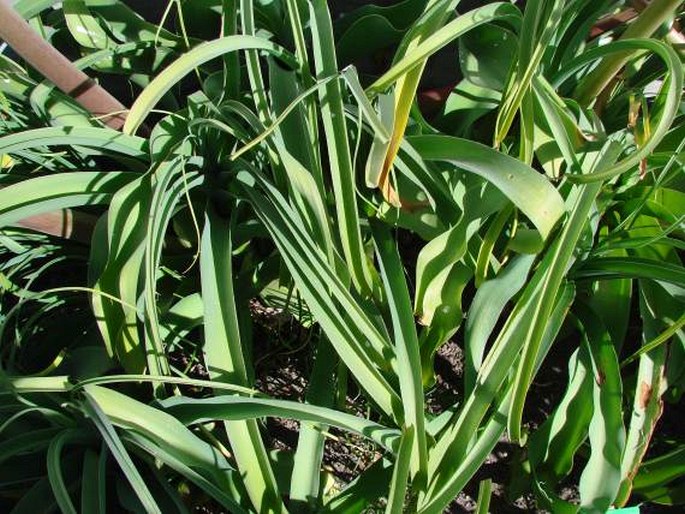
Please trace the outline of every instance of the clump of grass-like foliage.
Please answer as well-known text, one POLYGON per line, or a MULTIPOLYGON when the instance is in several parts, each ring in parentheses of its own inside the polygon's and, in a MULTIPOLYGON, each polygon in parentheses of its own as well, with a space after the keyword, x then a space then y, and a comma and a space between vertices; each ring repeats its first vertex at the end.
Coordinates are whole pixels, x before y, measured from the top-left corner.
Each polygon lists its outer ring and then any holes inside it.
MULTIPOLYGON (((5 512, 189 512, 205 501, 231 512, 360 512, 372 504, 389 512, 442 513, 475 475, 503 436, 525 448, 515 486, 552 512, 599 512, 643 500, 675 505, 685 501, 682 458, 685 440, 660 440, 657 422, 681 397, 685 383, 685 201, 682 36, 678 31, 681 1, 653 0, 633 10, 629 1, 538 0, 460 4, 459 0, 405 0, 384 8, 368 4, 332 22, 326 0, 171 0, 159 27, 119 0, 13 1, 13 6, 38 33, 111 91, 133 100, 121 132, 107 127, 4 47, 0 57, 0 504, 5 512), (280 307, 309 329, 311 371, 304 403, 273 398, 255 389, 255 359, 250 300, 280 307), (522 417, 532 383, 561 334, 569 349, 568 384, 545 422, 532 429, 522 417), (322 463, 329 427, 364 438, 383 456, 343 487, 331 487, 322 463), (464 343, 464 372, 459 403, 435 416, 426 407, 437 349, 454 336, 464 343), (430 56, 451 47, 460 78, 435 116, 425 119, 415 102, 430 56), (294 452, 271 451, 264 437, 264 417, 296 419, 300 428, 294 452), (56 216, 75 231, 60 238, 27 227, 26 218, 56 216), (347 412, 339 401, 353 380, 370 407, 367 417, 347 412), (389 56, 387 67, 362 76, 348 63, 373 54, 389 56), (578 504, 558 496, 570 477, 578 478, 578 504), (178 368, 178 353, 202 364, 202 377, 178 368), (418 258, 398 249, 398 234, 417 247, 418 258)), ((483 481, 478 511, 487 512, 491 483, 483 481)))

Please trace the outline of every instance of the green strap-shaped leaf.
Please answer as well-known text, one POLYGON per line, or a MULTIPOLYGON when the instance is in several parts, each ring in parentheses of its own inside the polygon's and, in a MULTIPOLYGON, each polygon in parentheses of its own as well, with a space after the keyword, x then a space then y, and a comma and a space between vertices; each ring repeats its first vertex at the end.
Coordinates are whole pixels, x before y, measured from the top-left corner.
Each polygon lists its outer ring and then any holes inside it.
MULTIPOLYGON (((238 318, 233 282, 231 221, 221 216, 211 204, 207 208, 201 246, 200 265, 204 309, 205 339, 203 350, 206 364, 211 380, 247 386, 249 382, 238 318)), ((286 512, 257 423, 252 419, 226 421, 225 427, 238 467, 251 500, 258 512, 286 512)))
POLYGON ((478 506, 477 509, 476 514, 488 514, 491 499, 492 489, 492 479, 485 479, 480 482, 478 497, 477 502, 478 506))
POLYGON ((678 112, 683 86, 683 68, 677 53, 669 46, 657 40, 641 39, 634 39, 614 42, 594 48, 585 52, 568 64, 555 79, 553 85, 557 87, 579 70, 607 54, 626 52, 634 53, 648 51, 657 55, 664 63, 668 70, 668 74, 664 82, 660 96, 665 97, 660 116, 652 128, 650 136, 639 148, 618 162, 599 167, 591 173, 568 175, 569 179, 576 182, 583 183, 608 180, 636 167, 641 161, 649 156, 669 130, 678 112))
POLYGON ((44 146, 81 146, 111 153, 120 154, 145 160, 147 159, 146 147, 147 143, 145 139, 121 133, 112 129, 89 127, 49 127, 51 128, 32 129, 0 137, 0 154, 11 153, 27 149, 38 148, 44 146))
POLYGON ((385 512, 387 514, 402 514, 405 510, 405 501, 407 490, 409 476, 413 459, 414 447, 414 426, 406 428, 401 438, 396 461, 393 470, 389 493, 387 506, 385 512))
MULTIPOLYGON (((394 110, 392 118, 392 138, 383 145, 387 151, 377 171, 378 177, 375 187, 379 187, 386 201, 391 204, 397 206, 401 205, 401 200, 397 195, 390 182, 390 172, 405 133, 413 103, 428 56, 424 56, 414 67, 398 78, 394 93, 394 110)), ((409 32, 400 46, 396 60, 416 50, 420 43, 440 28, 459 2, 459 0, 429 0, 423 14, 409 32)))
MULTIPOLYGON (((446 303, 442 301, 443 288, 452 269, 465 256, 469 239, 475 232, 475 227, 465 223, 460 223, 428 242, 421 250, 417 258, 416 267, 416 291, 414 301, 414 310, 421 324, 427 326, 432 325, 436 311, 446 303)), ((458 321, 461 321, 461 312, 458 312, 458 321)))
POLYGON ((166 449, 145 436, 133 431, 122 432, 122 440, 141 449, 178 473, 185 479, 193 483, 226 508, 229 512, 237 514, 244 514, 248 513, 236 500, 240 495, 245 496, 245 492, 234 487, 228 488, 219 485, 214 481, 206 477, 203 473, 199 472, 181 457, 166 449))
POLYGON ((648 258, 632 257, 604 257, 590 260, 582 265, 574 275, 577 279, 590 278, 598 280, 605 280, 625 278, 638 278, 655 280, 676 285, 685 288, 685 270, 683 266, 648 258))
MULTIPOLYGON (((162 514, 161 510, 121 440, 108 416, 111 411, 108 408, 112 399, 116 401, 116 397, 107 398, 108 394, 99 394, 106 389, 101 390, 96 386, 87 386, 85 392, 85 401, 82 407, 100 432, 109 450, 119 465, 123 474, 146 511, 151 514, 162 514)), ((124 398, 128 400, 126 396, 107 391, 124 398)))
POLYGON ((295 69, 297 64, 291 54, 281 47, 264 39, 252 36, 240 35, 236 36, 229 36, 199 45, 186 53, 163 71, 145 88, 129 111, 123 130, 124 134, 133 134, 164 94, 172 88, 186 75, 198 66, 227 53, 249 49, 266 51, 274 55, 295 69))
POLYGON ((181 159, 177 158, 168 162, 164 160, 155 172, 152 196, 150 203, 149 221, 147 225, 147 233, 145 239, 145 252, 143 274, 145 282, 144 292, 145 304, 145 331, 146 339, 148 371, 153 375, 169 374, 168 366, 165 359, 158 358, 165 352, 161 335, 162 329, 159 321, 158 310, 157 279, 163 246, 169 223, 181 198, 189 194, 189 190, 201 185, 203 178, 197 171, 184 171, 186 162, 181 159))
POLYGON ((621 463, 626 437, 626 432, 623 422, 622 403, 623 391, 620 371, 617 356, 611 337, 599 318, 580 302, 574 309, 578 315, 584 331, 584 348, 581 348, 581 359, 584 354, 590 358, 593 376, 593 412, 588 431, 591 453, 579 482, 581 513, 604 512, 612 505, 618 493, 621 480, 621 463))
POLYGON ((198 437, 174 417, 163 411, 140 402, 113 390, 94 385, 86 385, 84 389, 90 400, 96 404, 101 413, 102 419, 108 420, 110 424, 141 435, 152 441, 161 448, 189 466, 195 468, 216 485, 228 491, 235 491, 234 485, 240 479, 223 455, 213 446, 198 437))
POLYGON ((634 491, 639 492, 642 490, 647 491, 677 480, 685 474, 685 446, 681 445, 674 450, 645 462, 641 466, 639 471, 634 481, 634 491))
MULTIPOLYGON (((597 67, 582 77, 574 95, 582 105, 589 105, 595 101, 629 60, 632 52, 621 52, 616 54, 608 56, 601 61, 597 67)), ((639 16, 630 23, 620 37, 623 40, 635 38, 650 38, 662 25, 670 23, 670 21, 682 6, 682 0, 653 0, 641 10, 639 16)))
POLYGON ((103 49, 115 44, 109 37, 107 33, 90 11, 84 0, 63 0, 62 7, 68 29, 71 34, 79 45, 86 48, 103 49))
MULTIPOLYGON (((437 443, 430 455, 429 463, 435 471, 427 494, 420 496, 418 512, 422 514, 439 514, 446 508, 473 476, 500 438, 506 426, 506 413, 509 411, 513 392, 511 384, 500 391, 502 399, 489 419, 482 426, 479 432, 478 427, 495 393, 485 400, 485 405, 473 402, 497 389, 511 367, 511 358, 504 353, 496 352, 498 344, 502 347, 511 346, 520 347, 520 330, 515 326, 506 335, 506 339, 496 342, 486 362, 490 370, 482 370, 481 381, 462 408, 455 424, 449 426, 437 443), (462 447, 462 451, 453 452, 455 442, 462 447), (500 375, 491 383, 489 375, 500 375), (477 408, 475 416, 470 413, 471 408, 477 408), (478 438, 474 441, 473 437, 477 432, 478 438), (463 451, 467 446, 469 451, 463 451)), ((543 339, 542 347, 535 364, 536 371, 543 362, 565 319, 575 296, 575 288, 567 283, 562 288, 556 298, 543 339)), ((533 295, 539 289, 533 284, 533 295)), ((511 317, 517 317, 516 308, 511 317)))
MULTIPOLYGON (((539 108, 536 112, 536 126, 548 126, 552 136, 553 144, 557 146, 563 156, 568 171, 577 172, 581 170, 577 148, 581 142, 580 131, 569 112, 567 107, 548 82, 542 76, 536 76, 533 80, 532 87, 535 103, 539 108)), ((536 149, 539 148, 539 143, 535 143, 536 149)))
POLYGON ((107 452, 102 448, 98 455, 93 449, 86 449, 83 460, 83 475, 89 479, 82 481, 81 488, 81 512, 89 512, 95 514, 106 514, 107 508, 106 509, 107 502, 106 463, 107 452))
POLYGON ((478 290, 471 304, 465 327, 465 349, 466 357, 464 365, 464 372, 465 382, 464 386, 465 396, 469 395, 475 385, 477 375, 483 360, 485 349, 489 338, 506 305, 515 294, 519 292, 526 282, 535 257, 530 254, 513 259, 497 276, 483 284, 478 290))
POLYGON ((340 280, 320 249, 315 246, 310 235, 303 228, 304 224, 276 189, 260 176, 255 175, 260 186, 265 189, 266 195, 259 193, 252 174, 245 172, 238 175, 238 179, 244 183, 244 190, 257 214, 272 236, 302 295, 315 318, 321 325, 339 355, 357 379, 383 411, 399 420, 402 418, 400 398, 380 371, 394 369, 396 365, 394 350, 387 340, 378 330, 340 280))
POLYGON ((410 142, 424 159, 429 160, 447 161, 462 169, 479 175, 493 184, 528 217, 538 230, 543 240, 547 238, 566 210, 563 199, 549 181, 545 177, 520 161, 479 143, 449 136, 430 135, 409 138, 410 142))
MULTIPOLYGON (((327 83, 325 87, 319 94, 319 102, 329 163, 330 174, 335 200, 339 237, 345 259, 355 288, 366 296, 374 290, 374 277, 366 256, 361 234, 355 187, 356 181, 343 105, 343 101, 340 80, 334 80, 327 83)), ((318 80, 323 80, 338 74, 334 39, 329 10, 326 0, 314 0, 309 3, 315 66, 318 80)))
POLYGON ((45 477, 35 482, 14 506, 10 514, 33 514, 40 509, 58 511, 59 507, 56 502, 52 493, 48 479, 45 477))
POLYGON ((172 397, 160 402, 174 418, 187 425, 220 419, 227 420, 242 420, 266 417, 280 417, 326 424, 359 434, 378 444, 393 453, 398 450, 399 434, 398 429, 391 429, 372 421, 328 408, 286 400, 229 396, 220 396, 204 399, 196 399, 184 397, 172 397))
POLYGON ((544 480, 552 485, 567 475, 572 469, 574 455, 587 436, 587 431, 592 415, 592 377, 589 365, 585 360, 579 359, 577 349, 570 357, 568 367, 568 383, 566 391, 552 414, 537 431, 533 433, 529 440, 529 459, 538 479, 544 480))
POLYGON ((0 227, 10 225, 24 218, 61 209, 86 205, 95 205, 108 203, 117 191, 139 176, 135 173, 110 171, 112 172, 84 171, 80 172, 69 172, 29 179, 0 189, 0 227))
POLYGON ((365 470, 338 494, 330 498, 321 511, 323 513, 329 514, 340 513, 354 513, 361 512, 379 498, 387 494, 387 485, 392 479, 392 474, 394 467, 389 459, 381 458, 365 470))
POLYGON ((368 88, 368 92, 378 92, 386 89, 428 57, 474 27, 497 20, 506 20, 517 26, 521 19, 520 11, 510 3, 496 2, 473 10, 458 17, 435 32, 424 40, 417 46, 405 55, 368 88))
MULTIPOLYGON (((525 400, 534 375, 534 364, 538 358, 541 343, 552 307, 552 301, 563 281, 574 258, 574 251, 577 247, 582 232, 587 223, 601 188, 601 181, 577 187, 573 197, 573 207, 560 235, 548 252, 545 258, 549 258, 549 267, 544 270, 541 293, 534 303, 530 305, 527 315, 530 321, 524 340, 524 344, 520 361, 516 369, 514 391, 514 395, 509 415, 508 428, 510 438, 514 441, 522 441, 521 424, 525 400)), ((597 167, 611 165, 620 154, 621 146, 610 140, 606 144, 596 164, 597 167)))
POLYGON ((470 31, 459 39, 459 65, 465 79, 472 85, 499 92, 503 91, 518 48, 518 37, 510 30, 495 24, 486 24, 470 31))
MULTIPOLYGON (((624 506, 630 497, 635 477, 646 453, 658 422, 663 412, 663 395, 667 387, 666 368, 669 348, 665 345, 661 345, 650 351, 641 355, 637 371, 633 403, 630 415, 625 450, 622 459, 621 467, 622 481, 616 501, 616 506, 624 506)), ((682 313, 682 303, 677 301, 659 284, 644 280, 640 282, 640 312, 643 324, 643 343, 657 336, 666 323, 682 313)))
POLYGON ((517 68, 512 72, 503 96, 496 123, 495 134, 495 146, 499 146, 506 136, 517 112, 521 111, 522 119, 522 139, 527 135, 525 124, 526 104, 532 101, 531 90, 531 84, 543 58, 545 51, 557 28, 563 13, 565 1, 561 0, 532 0, 526 4, 521 31, 521 36, 517 68))
MULTIPOLYGON (((321 492, 321 468, 324 455, 325 436, 324 432, 328 426, 318 423, 301 423, 291 476, 290 495, 290 500, 307 504, 313 511, 319 507, 321 492)), ((332 406, 335 400, 337 371, 340 362, 332 345, 322 333, 317 346, 316 354, 312 372, 309 380, 305 402, 326 407, 332 406)))
POLYGON ((87 0, 89 9, 99 15, 100 22, 105 24, 110 33, 118 40, 123 42, 132 41, 145 41, 154 42, 156 46, 178 46, 183 42, 183 38, 153 23, 148 22, 133 9, 120 0, 87 0))
POLYGON ((17 455, 42 451, 49 447, 52 440, 61 433, 63 429, 59 428, 43 428, 33 430, 29 432, 20 434, 4 440, 0 444, 0 464, 17 455))
MULTIPOLYGON (((616 350, 619 355, 629 328, 633 286, 633 281, 630 279, 621 278, 610 280, 601 280, 593 284, 591 296, 587 300, 588 305, 602 320, 613 339, 616 350)), ((607 253, 612 257, 627 257, 627 252, 622 249, 616 249, 607 253)), ((608 228, 601 227, 600 237, 608 235, 608 228)))
POLYGON ((64 514, 76 514, 77 512, 71 499, 62 470, 62 451, 65 445, 71 443, 89 443, 92 437, 88 431, 84 429, 67 429, 53 439, 48 449, 47 456, 47 469, 49 481, 56 499, 61 509, 64 514))
MULTIPOLYGON (((106 235, 96 229, 91 262, 96 251, 107 250, 104 268, 97 279, 94 289, 105 294, 94 294, 92 298, 93 309, 109 355, 117 357, 127 372, 140 373, 145 368, 147 361, 146 350, 139 337, 137 308, 139 296, 139 280, 143 271, 145 243, 151 194, 151 178, 149 174, 138 178, 120 189, 110 203, 110 208, 107 214, 107 230, 106 235)), ((165 359, 164 355, 158 353, 150 358, 165 359)))
POLYGON ((404 275, 404 269, 398 253, 395 240, 386 227, 375 223, 372 227, 384 286, 391 318, 398 364, 398 372, 406 431, 403 437, 411 439, 411 473, 419 483, 427 479, 427 446, 424 421, 424 400, 419 345, 410 298, 404 275))

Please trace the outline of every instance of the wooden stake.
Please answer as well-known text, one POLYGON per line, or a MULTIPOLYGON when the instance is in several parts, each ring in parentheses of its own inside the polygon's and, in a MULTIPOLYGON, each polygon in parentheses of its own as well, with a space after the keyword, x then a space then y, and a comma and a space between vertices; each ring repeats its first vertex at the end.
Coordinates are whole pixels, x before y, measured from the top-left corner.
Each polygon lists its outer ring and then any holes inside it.
POLYGON ((96 116, 102 116, 105 123, 112 128, 119 130, 124 124, 127 111, 126 107, 82 71, 75 67, 72 62, 46 41, 39 36, 30 26, 10 5, 10 0, 0 0, 0 37, 18 54, 28 63, 65 93, 70 96, 87 110, 96 116))
MULTIPOLYGON (((126 120, 127 108, 108 92, 82 71, 75 67, 72 62, 36 33, 30 26, 11 6, 8 0, 0 0, 0 38, 4 41, 29 64, 93 115, 102 118, 105 124, 116 130, 120 130, 126 120)), ((70 209, 63 210, 36 215, 20 221, 17 225, 39 232, 77 241, 89 245, 96 218, 91 215, 70 209)))

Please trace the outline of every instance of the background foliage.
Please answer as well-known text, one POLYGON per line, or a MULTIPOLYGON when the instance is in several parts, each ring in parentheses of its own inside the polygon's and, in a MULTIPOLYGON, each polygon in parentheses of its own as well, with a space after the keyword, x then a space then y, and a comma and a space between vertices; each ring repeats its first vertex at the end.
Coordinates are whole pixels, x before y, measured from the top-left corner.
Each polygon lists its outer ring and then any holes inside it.
MULTIPOLYGON (((596 512, 644 500, 670 505, 684 503, 683 440, 659 435, 659 418, 680 403, 685 382, 685 271, 682 265, 685 211, 682 37, 678 31, 681 1, 655 0, 634 12, 622 1, 567 0, 514 2, 406 0, 385 6, 365 5, 333 19, 325 0, 170 0, 160 22, 118 0, 16 0, 12 5, 41 35, 131 107, 122 133, 107 128, 5 48, 0 57, 0 363, 0 500, 9 512, 188 512, 198 508, 244 512, 443 512, 467 485, 503 437, 521 446, 507 489, 511 498, 530 492, 540 508, 558 512, 596 512), (252 323, 256 304, 274 308, 306 337, 307 388, 302 402, 276 398, 254 387, 265 334, 252 323), (559 346, 569 356, 566 382, 544 422, 529 423, 524 411, 535 376, 559 346), (464 371, 457 403, 434 410, 425 400, 435 386, 435 352, 449 340, 464 348, 464 371), (349 481, 334 480, 323 461, 325 447, 335 437, 373 446, 378 458, 349 481), (77 222, 69 238, 51 236, 22 227, 22 219, 59 211, 77 222), (299 421, 299 438, 291 451, 270 447, 265 417, 299 421), (437 110, 417 103, 440 75, 431 69, 437 54, 452 67, 437 110), (351 410, 344 399, 358 390, 364 409, 351 410), (575 501, 560 497, 568 483, 578 486, 575 501)), ((482 481, 478 510, 487 513, 491 482, 482 481)), ((290 352, 287 336, 272 333, 269 344, 290 352)))

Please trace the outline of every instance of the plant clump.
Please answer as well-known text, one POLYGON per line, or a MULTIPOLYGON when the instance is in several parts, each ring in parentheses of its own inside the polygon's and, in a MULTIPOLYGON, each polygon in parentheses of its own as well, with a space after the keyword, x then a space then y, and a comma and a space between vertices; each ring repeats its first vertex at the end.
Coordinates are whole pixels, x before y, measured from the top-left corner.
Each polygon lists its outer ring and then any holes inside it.
POLYGON ((323 0, 170 0, 155 11, 153 3, 113 0, 16 1, 0 5, 0 156, 0 509, 4 512, 292 513, 546 511, 589 514, 642 503, 670 507, 684 504, 683 438, 677 427, 685 384, 685 210, 682 1, 534 0, 508 2, 417 0, 347 5, 323 0), (58 60, 37 59, 26 44, 38 39, 58 60), (54 75, 60 73, 83 80, 75 89, 54 75))

